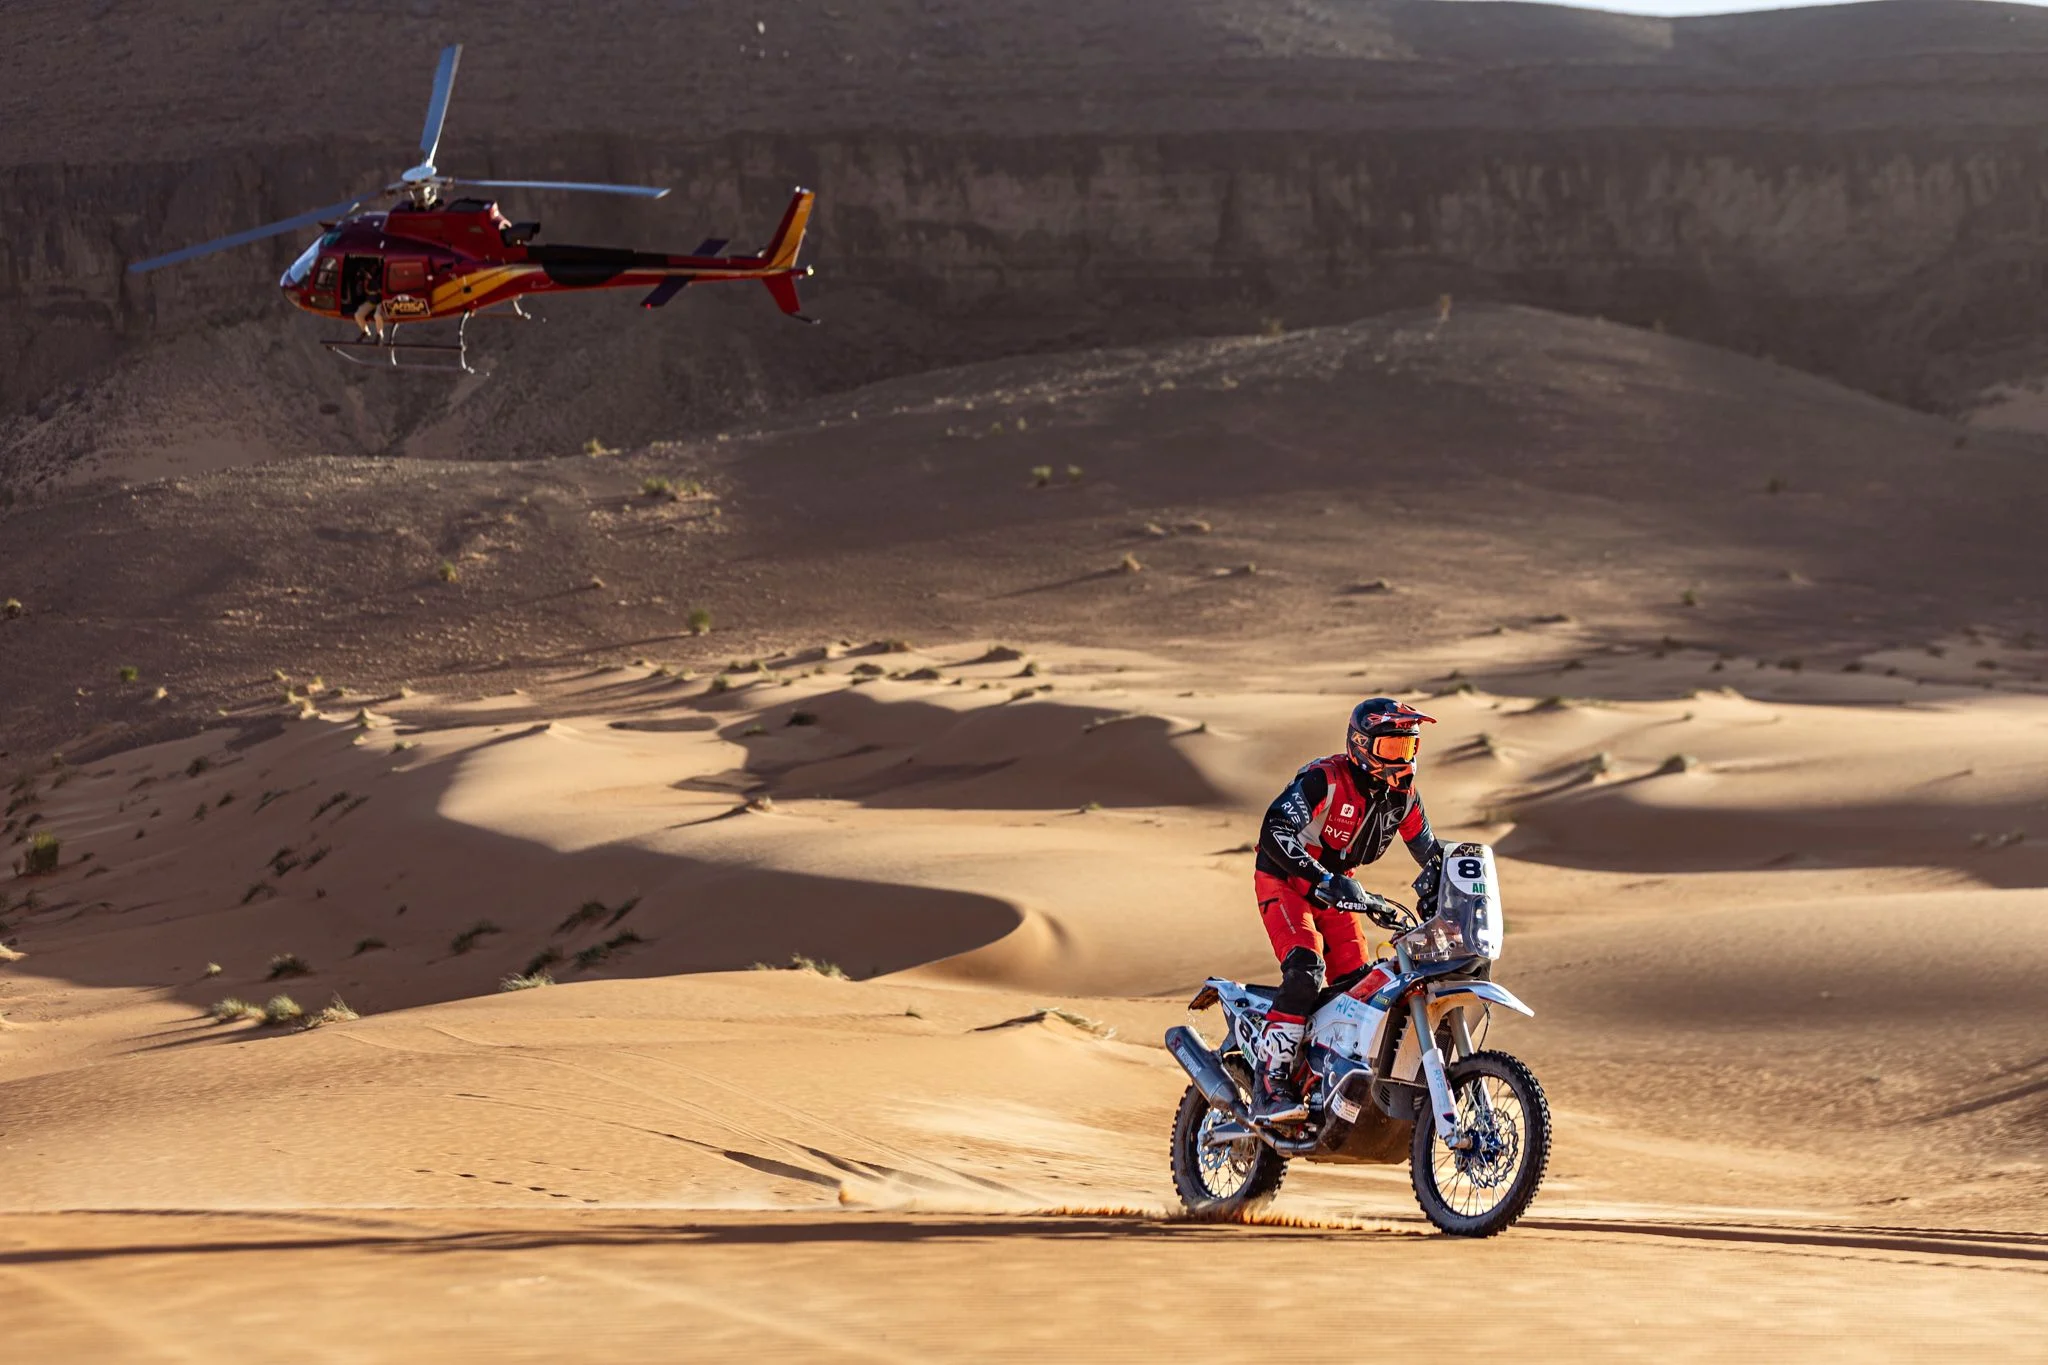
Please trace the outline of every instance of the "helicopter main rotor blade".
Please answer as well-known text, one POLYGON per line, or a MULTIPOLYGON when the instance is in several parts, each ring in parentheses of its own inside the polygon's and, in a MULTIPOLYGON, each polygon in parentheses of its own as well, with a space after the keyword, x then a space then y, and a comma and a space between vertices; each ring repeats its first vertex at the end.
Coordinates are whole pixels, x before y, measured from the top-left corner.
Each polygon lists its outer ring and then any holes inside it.
POLYGON ((670 193, 670 188, 597 183, 512 180, 480 180, 457 178, 450 183, 483 188, 546 190, 619 194, 656 199, 664 197, 670 193))
POLYGON ((143 273, 198 257, 263 240, 344 216, 362 201, 356 198, 315 209, 288 219, 279 221, 131 264, 127 267, 128 273, 143 273))
POLYGON ((441 51, 421 140, 422 164, 431 168, 437 153, 461 51, 461 44, 451 44, 441 51))

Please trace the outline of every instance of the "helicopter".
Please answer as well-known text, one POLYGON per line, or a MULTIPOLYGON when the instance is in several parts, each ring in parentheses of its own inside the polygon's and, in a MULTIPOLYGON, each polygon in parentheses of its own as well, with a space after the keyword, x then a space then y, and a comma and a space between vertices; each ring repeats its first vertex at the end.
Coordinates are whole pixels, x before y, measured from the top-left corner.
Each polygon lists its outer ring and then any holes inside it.
POLYGON ((323 231, 279 277, 278 286, 293 306, 319 316, 356 322, 355 339, 321 341, 329 351, 353 363, 404 369, 448 369, 471 374, 466 331, 473 316, 532 320, 520 301, 530 295, 599 289, 646 289, 642 308, 661 308, 691 284, 752 280, 763 283, 782 312, 808 324, 795 285, 814 271, 797 263, 816 195, 799 186, 767 246, 755 254, 724 255, 727 239, 709 238, 685 255, 563 244, 536 244, 540 222, 508 220, 493 199, 450 195, 461 190, 548 190, 663 198, 668 188, 587 182, 475 179, 442 173, 435 161, 462 48, 454 43, 441 51, 420 145, 422 160, 381 189, 248 230, 132 263, 127 271, 135 275, 318 225, 323 231), (455 341, 399 341, 402 325, 455 321, 455 341), (383 210, 357 212, 379 197, 391 201, 383 210))

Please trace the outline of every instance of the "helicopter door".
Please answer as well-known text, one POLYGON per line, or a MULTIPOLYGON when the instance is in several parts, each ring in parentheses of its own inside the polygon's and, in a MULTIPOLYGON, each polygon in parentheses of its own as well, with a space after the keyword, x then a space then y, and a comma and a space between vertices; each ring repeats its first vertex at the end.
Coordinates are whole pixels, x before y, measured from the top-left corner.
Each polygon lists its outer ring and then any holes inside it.
POLYGON ((351 255, 346 257, 342 269, 342 293, 341 312, 352 313, 365 301, 377 301, 382 299, 383 258, 375 255, 351 255))

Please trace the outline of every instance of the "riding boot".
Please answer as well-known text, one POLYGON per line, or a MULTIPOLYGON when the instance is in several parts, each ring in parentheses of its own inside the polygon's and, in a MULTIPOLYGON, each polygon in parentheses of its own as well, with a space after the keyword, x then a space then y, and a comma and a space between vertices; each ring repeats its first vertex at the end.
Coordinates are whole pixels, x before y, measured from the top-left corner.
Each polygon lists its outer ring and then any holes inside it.
POLYGON ((1308 1110, 1295 1079, 1297 1059, 1305 1031, 1305 1021, 1292 1016, 1268 1015, 1260 1040, 1259 1071, 1254 1088, 1252 1118, 1261 1125, 1304 1121, 1308 1116, 1308 1110))

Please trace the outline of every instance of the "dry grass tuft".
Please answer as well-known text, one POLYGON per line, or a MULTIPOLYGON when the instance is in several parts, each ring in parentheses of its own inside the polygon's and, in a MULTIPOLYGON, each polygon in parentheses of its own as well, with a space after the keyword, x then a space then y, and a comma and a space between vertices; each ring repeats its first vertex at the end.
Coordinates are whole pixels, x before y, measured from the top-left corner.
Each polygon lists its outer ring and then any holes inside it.
MULTIPOLYGON (((312 1015, 305 1016, 299 1025, 301 1031, 314 1029, 327 1024, 349 1022, 359 1019, 359 1014, 336 995, 331 997, 329 1004, 312 1015)), ((278 997, 273 1000, 273 1006, 280 1001, 289 1002, 287 997, 278 997)))
POLYGON ((380 938, 374 937, 366 937, 357 941, 351 956, 359 956, 371 951, 382 950, 388 948, 388 944, 380 938))
POLYGON ((57 870, 61 857, 61 840, 56 836, 47 832, 39 832, 32 836, 26 851, 16 860, 15 867, 17 874, 24 877, 49 874, 57 870))
POLYGON ((288 995, 279 994, 272 997, 263 1007, 261 1017, 266 1024, 274 1026, 282 1025, 303 1018, 304 1010, 288 995))
POLYGON ((499 983, 500 992, 509 992, 551 986, 555 983, 553 976, 546 970, 506 976, 499 983))
POLYGON ((788 962, 781 966, 763 962, 753 964, 752 970, 761 971, 789 970, 810 972, 828 978, 842 980, 849 979, 845 971, 836 964, 800 954, 792 954, 788 962))
POLYGON ((287 952, 274 955, 269 962, 266 980, 274 980, 309 975, 313 970, 307 962, 294 953, 287 952))
POLYGON ((241 1020, 263 1021, 266 1015, 263 1007, 238 997, 229 997, 216 1002, 209 1012, 217 1023, 226 1023, 241 1020))
POLYGON ((0 963, 15 963, 24 959, 26 954, 0 943, 0 963))

